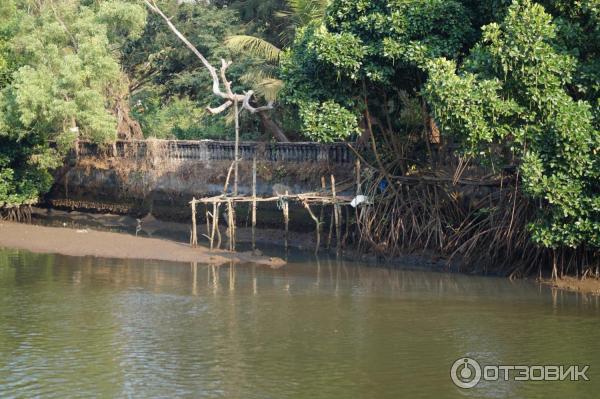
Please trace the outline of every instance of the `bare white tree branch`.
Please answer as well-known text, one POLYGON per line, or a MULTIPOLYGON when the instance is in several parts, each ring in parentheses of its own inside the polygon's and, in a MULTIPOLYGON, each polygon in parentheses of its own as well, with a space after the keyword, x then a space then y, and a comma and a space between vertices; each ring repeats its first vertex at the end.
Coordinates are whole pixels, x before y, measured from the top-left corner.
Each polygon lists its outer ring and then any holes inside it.
MULTIPOLYGON (((270 110, 274 108, 273 102, 269 102, 267 105, 257 108, 250 105, 250 101, 254 94, 252 90, 243 95, 233 93, 231 86, 232 82, 228 81, 226 74, 227 69, 231 66, 232 62, 221 59, 220 78, 217 71, 195 46, 180 32, 156 4, 154 0, 143 0, 150 10, 158 14, 166 23, 170 29, 200 60, 209 72, 213 82, 213 93, 220 98, 234 102, 242 102, 242 107, 252 113, 254 113, 270 110), (224 93, 221 88, 221 83, 223 84, 225 91, 224 93)), ((208 109, 212 113, 217 113, 222 112, 232 105, 225 103, 221 106, 216 108, 208 109)))
POLYGON ((165 14, 160 9, 156 4, 154 0, 144 0, 144 2, 151 11, 159 15, 166 23, 170 29, 198 58, 210 73, 213 82, 212 89, 213 93, 226 101, 218 107, 214 108, 207 107, 207 110, 212 114, 218 114, 226 110, 233 105, 235 116, 235 169, 234 194, 237 194, 238 182, 239 143, 239 110, 238 106, 241 101, 242 109, 246 109, 253 114, 273 109, 273 101, 262 107, 253 107, 250 102, 254 94, 253 90, 242 94, 238 94, 234 93, 231 86, 232 82, 228 81, 226 73, 232 62, 221 59, 220 78, 217 71, 196 47, 179 31, 165 14), (221 82, 223 85, 225 92, 221 91, 221 82))
POLYGON ((253 107, 250 103, 250 101, 254 94, 254 91, 250 90, 251 91, 246 92, 243 99, 243 108, 247 110, 253 114, 255 113, 262 112, 268 110, 270 110, 274 108, 274 104, 271 100, 267 105, 260 107, 253 107))
POLYGON ((224 111, 230 107, 233 103, 231 100, 228 100, 228 101, 224 103, 220 106, 216 108, 207 107, 206 109, 213 115, 218 114, 224 111))

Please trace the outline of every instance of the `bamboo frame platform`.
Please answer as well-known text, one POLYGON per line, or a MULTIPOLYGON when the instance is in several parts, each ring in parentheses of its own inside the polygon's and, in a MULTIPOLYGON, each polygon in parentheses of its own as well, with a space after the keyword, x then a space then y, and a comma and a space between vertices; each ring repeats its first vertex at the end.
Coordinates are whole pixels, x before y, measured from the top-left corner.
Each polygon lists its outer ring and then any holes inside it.
MULTIPOLYGON (((197 199, 194 197, 190 203, 192 211, 192 228, 190 242, 192 246, 198 246, 197 221, 197 205, 204 204, 206 208, 205 212, 207 224, 207 233, 203 235, 208 239, 211 249, 220 248, 222 239, 219 227, 219 211, 222 204, 227 206, 227 222, 229 234, 229 250, 235 251, 236 242, 235 203, 252 203, 252 250, 256 248, 255 232, 257 217, 257 203, 278 202, 282 211, 285 231, 284 242, 286 251, 288 247, 289 227, 289 203, 293 201, 301 204, 307 211, 315 223, 316 241, 315 254, 319 251, 321 240, 321 227, 324 215, 324 206, 332 206, 332 214, 328 240, 329 247, 333 235, 334 225, 337 242, 337 250, 339 254, 342 246, 342 232, 343 216, 340 207, 351 205, 352 197, 338 195, 336 191, 336 184, 334 175, 330 175, 331 185, 330 195, 327 191, 324 177, 321 178, 322 190, 317 192, 309 192, 298 194, 280 194, 268 197, 257 197, 256 192, 256 158, 253 160, 252 195, 230 195, 226 194, 231 172, 234 166, 235 160, 229 170, 223 191, 221 195, 197 199), (322 205, 321 212, 319 217, 311 210, 311 205, 322 205), (212 204, 212 212, 208 209, 212 204)), ((357 160, 357 176, 359 176, 360 165, 357 160)), ((361 182, 357 178, 357 191, 361 182)), ((348 236, 346 231, 344 239, 348 236)))
POLYGON ((342 237, 342 227, 343 219, 340 207, 350 205, 352 198, 347 196, 327 195, 317 192, 298 194, 285 194, 268 197, 223 195, 190 200, 192 211, 192 223, 191 246, 198 246, 196 213, 198 204, 204 204, 206 208, 207 233, 203 235, 208 239, 211 249, 220 248, 222 239, 218 227, 220 206, 225 205, 227 209, 227 222, 229 234, 229 250, 235 251, 236 239, 235 203, 252 203, 252 249, 256 248, 256 238, 257 203, 279 202, 283 215, 285 232, 284 237, 284 244, 286 249, 288 248, 289 230, 289 203, 293 201, 301 204, 315 223, 316 241, 315 254, 319 250, 321 242, 321 226, 323 222, 323 213, 320 218, 311 210, 311 205, 332 206, 332 216, 328 242, 330 243, 334 226, 337 239, 337 249, 341 251, 342 237), (212 212, 208 211, 212 204, 212 212))
POLYGON ((235 196, 220 195, 211 197, 207 197, 199 199, 195 199, 189 203, 195 202, 197 204, 203 203, 206 204, 221 203, 225 203, 230 201, 234 203, 263 202, 276 202, 281 200, 294 201, 302 203, 309 202, 307 203, 330 204, 349 205, 353 197, 345 196, 336 196, 338 197, 324 195, 319 192, 308 192, 310 193, 296 194, 283 194, 269 197, 235 196))
MULTIPOLYGON (((194 198, 190 202, 192 214, 192 229, 190 237, 190 244, 193 248, 198 245, 197 224, 197 205, 204 204, 206 208, 205 212, 207 229, 207 233, 203 235, 208 239, 211 250, 215 248, 215 239, 217 250, 221 245, 222 238, 219 228, 219 210, 224 203, 227 207, 227 222, 229 234, 229 251, 235 251, 236 239, 235 203, 251 203, 252 217, 252 250, 256 249, 256 239, 257 203, 278 202, 282 211, 285 231, 284 238, 284 244, 287 251, 289 234, 289 205, 291 201, 299 202, 307 211, 315 224, 316 242, 315 253, 319 252, 321 241, 321 226, 324 222, 324 207, 328 205, 332 206, 332 214, 328 238, 328 247, 330 246, 335 224, 335 230, 337 242, 337 254, 341 254, 342 242, 342 232, 343 216, 340 207, 351 205, 352 197, 338 195, 336 188, 336 182, 334 174, 330 175, 331 189, 327 190, 325 177, 321 176, 321 191, 309 192, 298 194, 291 194, 287 193, 268 197, 260 197, 256 196, 257 180, 257 168, 256 157, 254 157, 252 172, 252 195, 238 195, 235 185, 233 196, 226 194, 232 172, 237 162, 233 161, 228 171, 222 194, 217 196, 207 197, 198 199, 194 198), (311 205, 320 205, 322 210, 318 218, 311 208, 311 205), (209 205, 212 205, 212 211, 209 211, 209 205)), ((360 161, 356 159, 356 193, 360 193, 360 161)), ((348 225, 346 225, 346 232, 343 239, 345 241, 348 235, 348 225)), ((346 221, 349 221, 348 212, 346 212, 346 221)))

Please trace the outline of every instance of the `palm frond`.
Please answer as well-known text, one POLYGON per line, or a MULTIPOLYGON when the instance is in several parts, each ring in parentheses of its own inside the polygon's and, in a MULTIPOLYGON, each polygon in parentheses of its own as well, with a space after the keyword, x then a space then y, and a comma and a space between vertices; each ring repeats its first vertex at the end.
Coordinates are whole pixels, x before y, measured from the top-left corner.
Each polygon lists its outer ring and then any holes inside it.
MULTIPOLYGON (((294 18, 299 26, 303 26, 316 20, 320 20, 324 17, 327 6, 329 2, 328 0, 287 0, 288 7, 291 11, 287 16, 294 18)), ((281 13, 285 15, 285 12, 281 13)))
POLYGON ((264 98, 268 101, 276 101, 279 93, 283 87, 283 81, 274 77, 267 71, 259 69, 253 69, 240 77, 240 81, 249 86, 253 89, 256 95, 264 98))
POLYGON ((273 77, 274 76, 263 68, 252 68, 247 72, 240 76, 240 81, 248 86, 253 87, 259 82, 265 79, 273 77))
POLYGON ((279 94, 284 84, 282 80, 274 78, 266 78, 259 82, 254 86, 256 94, 264 98, 268 101, 276 101, 279 94))
POLYGON ((246 35, 233 35, 235 36, 230 36, 225 39, 225 45, 230 49, 237 52, 241 52, 246 51, 251 53, 251 54, 264 59, 265 61, 274 63, 278 62, 281 50, 277 47, 265 40, 257 37, 246 35))

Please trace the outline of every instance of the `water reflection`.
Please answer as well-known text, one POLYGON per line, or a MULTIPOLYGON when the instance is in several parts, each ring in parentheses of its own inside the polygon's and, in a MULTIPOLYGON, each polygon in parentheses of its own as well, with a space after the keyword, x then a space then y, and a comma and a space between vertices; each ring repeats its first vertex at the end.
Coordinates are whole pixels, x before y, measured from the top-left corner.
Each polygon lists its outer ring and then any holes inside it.
POLYGON ((523 281, 366 267, 349 262, 325 258, 293 263, 279 270, 252 265, 169 264, 162 262, 76 258, 0 250, 0 397, 12 396, 77 397, 215 397, 239 398, 292 397, 382 397, 420 396, 433 397, 527 397, 562 396, 593 397, 600 379, 593 366, 600 356, 597 339, 600 310, 599 298, 556 291, 523 281), (472 391, 460 391, 450 384, 449 369, 455 359, 469 354, 485 362, 507 364, 560 363, 593 364, 590 384, 559 383, 552 385, 524 383, 485 384, 472 391))

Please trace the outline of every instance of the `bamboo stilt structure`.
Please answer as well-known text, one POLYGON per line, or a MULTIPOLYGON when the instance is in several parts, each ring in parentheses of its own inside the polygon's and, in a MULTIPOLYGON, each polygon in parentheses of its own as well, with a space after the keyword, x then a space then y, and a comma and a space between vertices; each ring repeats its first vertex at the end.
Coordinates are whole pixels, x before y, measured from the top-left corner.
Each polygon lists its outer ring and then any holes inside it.
MULTIPOLYGON (((323 192, 317 192, 298 194, 289 194, 289 190, 282 194, 261 198, 256 196, 256 184, 253 180, 253 190, 251 196, 232 196, 224 194, 217 196, 199 199, 193 199, 190 203, 194 205, 191 209, 195 209, 195 204, 202 203, 207 205, 212 203, 212 213, 207 211, 207 228, 210 233, 206 235, 214 250, 214 241, 217 237, 216 249, 220 248, 221 242, 221 237, 218 225, 220 205, 225 203, 227 207, 227 222, 229 234, 229 250, 235 251, 236 241, 235 202, 250 203, 252 207, 253 241, 253 247, 255 243, 255 229, 257 218, 256 210, 258 202, 280 202, 284 218, 285 236, 285 247, 289 247, 289 201, 297 201, 306 208, 310 216, 315 221, 317 240, 315 252, 319 251, 321 240, 321 229, 324 207, 331 204, 333 208, 332 224, 331 229, 333 229, 333 223, 336 223, 338 243, 338 248, 341 248, 342 231, 341 226, 341 206, 349 205, 352 198, 338 195, 335 186, 335 179, 332 175, 333 191, 333 196, 327 195, 323 192), (317 218, 309 204, 317 204, 322 205, 321 218, 317 218)), ((330 231, 329 243, 334 232, 330 231)), ((324 178, 321 185, 325 186, 324 178)))

